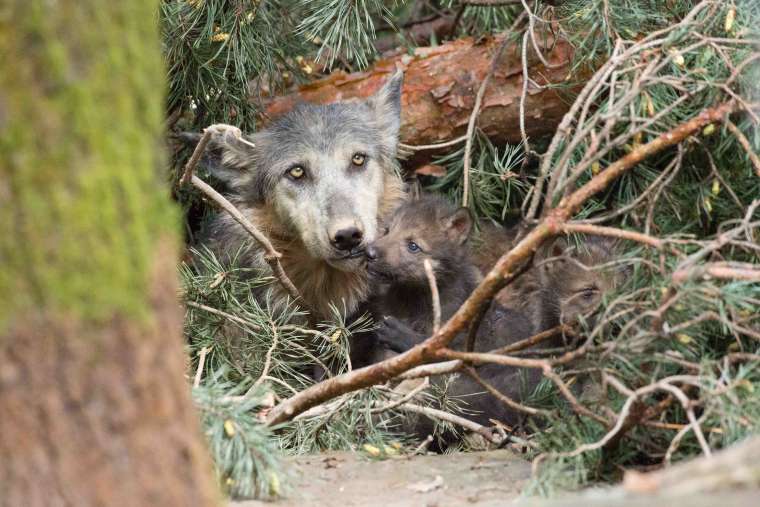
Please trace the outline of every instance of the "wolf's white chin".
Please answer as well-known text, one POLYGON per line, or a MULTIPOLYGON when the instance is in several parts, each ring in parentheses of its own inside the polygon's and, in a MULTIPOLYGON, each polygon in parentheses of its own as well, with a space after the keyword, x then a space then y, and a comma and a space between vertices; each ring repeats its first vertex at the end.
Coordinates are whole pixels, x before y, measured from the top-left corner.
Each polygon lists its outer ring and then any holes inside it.
POLYGON ((365 260, 362 256, 357 258, 349 258, 340 260, 336 259, 326 259, 327 263, 331 266, 341 271, 348 272, 356 272, 365 268, 364 266, 365 260))

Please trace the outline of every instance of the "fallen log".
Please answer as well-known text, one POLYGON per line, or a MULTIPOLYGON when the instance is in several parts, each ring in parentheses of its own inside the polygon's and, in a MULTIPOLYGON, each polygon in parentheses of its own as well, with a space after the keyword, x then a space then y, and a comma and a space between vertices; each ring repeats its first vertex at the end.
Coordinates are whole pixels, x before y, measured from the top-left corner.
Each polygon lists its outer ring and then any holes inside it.
MULTIPOLYGON (((493 57, 503 40, 504 34, 484 39, 463 38, 435 47, 417 48, 413 55, 398 56, 381 60, 366 72, 346 73, 338 70, 326 78, 301 86, 296 92, 271 98, 261 119, 265 124, 268 119, 289 111, 299 102, 326 103, 354 98, 366 98, 376 91, 398 66, 404 69, 405 77, 402 94, 402 123, 400 136, 403 144, 422 145, 450 140, 465 133, 479 87, 489 70, 493 57)), ((530 139, 553 134, 569 105, 559 90, 543 86, 564 83, 568 74, 572 48, 566 41, 545 41, 544 55, 550 66, 543 66, 531 47, 528 51, 528 75, 539 87, 529 85, 526 100, 526 131, 530 139)), ((484 97, 477 126, 496 142, 520 143, 519 126, 519 106, 523 83, 520 40, 511 42, 502 55, 484 97)), ((417 153, 414 163, 422 163, 429 160, 431 152, 417 153)))

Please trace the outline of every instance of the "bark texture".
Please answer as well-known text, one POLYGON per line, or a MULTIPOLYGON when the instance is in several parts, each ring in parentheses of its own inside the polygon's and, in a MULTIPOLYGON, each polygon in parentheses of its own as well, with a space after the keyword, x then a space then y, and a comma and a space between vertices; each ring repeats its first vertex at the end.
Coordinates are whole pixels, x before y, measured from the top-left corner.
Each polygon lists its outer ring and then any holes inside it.
POLYGON ((0 505, 25 507, 70 505, 169 506, 214 505, 218 498, 185 378, 185 365, 175 279, 178 215, 171 205, 160 174, 163 75, 153 0, 105 3, 89 0, 53 4, 39 0, 10 0, 0 14, 0 260, 0 497, 0 505))
MULTIPOLYGON (((505 36, 501 35, 481 40, 462 38, 437 47, 419 48, 412 54, 381 60, 366 72, 351 73, 335 72, 328 77, 303 86, 297 92, 273 98, 265 110, 266 117, 274 117, 291 109, 299 102, 325 103, 353 98, 366 98, 376 91, 395 70, 397 65, 404 69, 405 75, 402 98, 402 111, 401 142, 418 145, 448 140, 465 133, 478 90, 490 67, 492 59, 505 36)), ((520 43, 512 41, 501 57, 483 100, 478 125, 487 135, 497 142, 520 143, 519 118, 519 103, 523 84, 520 43)), ((556 89, 539 89, 529 85, 526 103, 526 123, 527 135, 532 138, 553 134, 569 105, 556 89)), ((539 61, 531 47, 528 52, 529 77, 540 85, 563 83, 569 72, 568 66, 562 64, 570 60, 572 53, 570 45, 560 40, 550 47, 547 42, 545 56, 553 68, 548 68, 539 61)), ((429 158, 430 152, 424 152, 414 159, 418 164, 429 158)))

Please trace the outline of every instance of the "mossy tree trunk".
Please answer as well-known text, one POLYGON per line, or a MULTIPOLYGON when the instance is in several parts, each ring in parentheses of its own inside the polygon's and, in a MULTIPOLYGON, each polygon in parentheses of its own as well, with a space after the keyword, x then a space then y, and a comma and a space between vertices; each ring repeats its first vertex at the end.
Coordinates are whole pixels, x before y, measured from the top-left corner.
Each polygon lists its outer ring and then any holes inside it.
POLYGON ((0 7, 0 504, 5 506, 70 505, 169 506, 212 505, 218 500, 186 380, 175 279, 178 215, 171 205, 162 176, 161 133, 164 86, 154 0, 139 0, 126 2, 11 0, 0 7))

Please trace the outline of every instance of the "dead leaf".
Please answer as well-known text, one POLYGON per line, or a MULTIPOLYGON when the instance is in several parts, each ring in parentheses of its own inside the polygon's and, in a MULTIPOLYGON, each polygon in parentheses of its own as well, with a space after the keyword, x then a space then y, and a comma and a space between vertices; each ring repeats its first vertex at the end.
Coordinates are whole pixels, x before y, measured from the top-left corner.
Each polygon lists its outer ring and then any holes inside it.
POLYGON ((428 493, 443 487, 444 483, 442 476, 438 475, 431 481, 427 482, 420 482, 411 484, 406 487, 413 491, 420 493, 428 493))
POLYGON ((442 85, 432 89, 430 92, 432 96, 436 99, 440 99, 449 93, 453 87, 454 83, 450 81, 450 83, 442 85))
POLYGON ((227 274, 227 272, 220 272, 215 275, 213 280, 209 285, 209 289, 214 289, 220 285, 224 280, 227 274))
POLYGON ((415 171, 415 174, 429 176, 438 177, 442 177, 446 175, 446 168, 442 166, 433 164, 429 164, 418 167, 415 171))
POLYGON ((624 475, 623 483, 623 487, 626 491, 638 493, 653 493, 657 491, 659 487, 659 478, 654 474, 643 473, 633 470, 627 470, 624 475))

